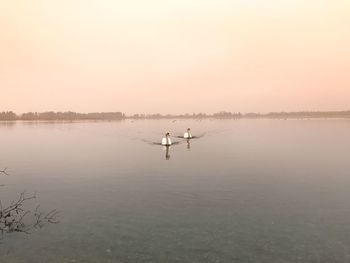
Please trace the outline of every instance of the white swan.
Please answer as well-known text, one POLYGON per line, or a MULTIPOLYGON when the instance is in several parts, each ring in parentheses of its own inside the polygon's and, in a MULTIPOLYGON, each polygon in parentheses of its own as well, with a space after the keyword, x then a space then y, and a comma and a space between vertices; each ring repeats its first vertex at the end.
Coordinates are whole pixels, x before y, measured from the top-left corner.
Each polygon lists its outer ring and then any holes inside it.
POLYGON ((162 143, 161 144, 165 146, 169 146, 173 144, 172 143, 170 137, 170 133, 168 133, 170 132, 166 133, 165 137, 162 139, 162 143))
POLYGON ((189 129, 188 127, 187 132, 184 133, 184 138, 186 139, 190 139, 194 137, 192 136, 190 128, 189 129))

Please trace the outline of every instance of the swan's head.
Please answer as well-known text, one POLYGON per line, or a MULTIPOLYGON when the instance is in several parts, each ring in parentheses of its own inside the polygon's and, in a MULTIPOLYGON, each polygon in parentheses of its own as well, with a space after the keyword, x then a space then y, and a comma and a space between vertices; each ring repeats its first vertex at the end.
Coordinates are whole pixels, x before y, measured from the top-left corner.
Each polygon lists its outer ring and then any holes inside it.
POLYGON ((191 129, 189 128, 187 129, 188 133, 191 129))
POLYGON ((171 136, 170 135, 170 133, 168 132, 164 135, 167 137, 171 136))

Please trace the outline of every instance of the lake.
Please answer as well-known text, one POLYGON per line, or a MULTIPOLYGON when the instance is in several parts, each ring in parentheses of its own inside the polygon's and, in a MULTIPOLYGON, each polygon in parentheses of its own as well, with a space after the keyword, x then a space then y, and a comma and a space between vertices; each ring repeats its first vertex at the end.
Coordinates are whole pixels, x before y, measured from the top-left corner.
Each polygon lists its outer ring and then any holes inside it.
POLYGON ((0 169, 8 167, 9 176, 0 176, 0 199, 4 205, 15 198, 24 190, 30 193, 37 192, 37 199, 27 205, 32 206, 39 204, 42 211, 60 210, 60 223, 47 226, 28 235, 19 233, 5 235, 0 244, 0 262, 160 262, 264 262, 268 263, 307 262, 350 262, 350 120, 333 119, 299 120, 206 120, 133 120, 102 122, 0 122, 0 169), (173 137, 173 141, 182 141, 167 150, 157 144, 168 130, 174 136, 183 134, 189 126, 193 134, 202 136, 187 143, 173 137))

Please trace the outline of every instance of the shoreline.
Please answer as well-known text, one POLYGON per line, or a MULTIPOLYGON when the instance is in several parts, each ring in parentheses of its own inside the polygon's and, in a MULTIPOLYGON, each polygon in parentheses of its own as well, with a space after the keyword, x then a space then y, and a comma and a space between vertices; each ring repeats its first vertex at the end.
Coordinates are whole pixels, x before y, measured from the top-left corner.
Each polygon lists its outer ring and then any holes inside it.
POLYGON ((279 117, 281 118, 275 117, 252 117, 230 118, 222 118, 210 117, 200 118, 196 117, 180 118, 172 117, 174 118, 137 118, 129 117, 122 119, 71 119, 73 120, 65 119, 55 119, 47 120, 43 119, 37 120, 19 119, 13 120, 0 120, 0 123, 5 123, 28 122, 32 122, 30 123, 37 122, 117 122, 131 120, 135 121, 156 120, 171 120, 175 121, 180 120, 322 120, 345 120, 350 119, 350 115, 349 117, 338 116, 330 117, 323 116, 325 117, 279 117))

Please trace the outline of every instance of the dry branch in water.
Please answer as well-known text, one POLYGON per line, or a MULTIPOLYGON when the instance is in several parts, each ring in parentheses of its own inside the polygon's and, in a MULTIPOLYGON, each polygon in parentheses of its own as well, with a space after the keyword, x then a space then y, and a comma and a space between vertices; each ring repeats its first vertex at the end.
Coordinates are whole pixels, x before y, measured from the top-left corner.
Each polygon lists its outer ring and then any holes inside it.
MULTIPOLYGON (((32 231, 36 229, 40 229, 47 224, 55 224, 59 222, 58 219, 59 214, 57 210, 52 210, 47 213, 41 212, 38 205, 34 211, 32 211, 24 208, 24 205, 30 201, 36 198, 36 194, 28 195, 27 196, 26 192, 22 192, 19 197, 16 201, 12 201, 10 205, 3 207, 0 199, 0 239, 7 233, 20 232, 28 234, 32 231)), ((0 171, 0 172, 7 175, 6 170, 0 171)))
POLYGON ((6 168, 2 170, 0 170, 0 174, 3 174, 8 176, 9 174, 7 172, 7 168, 6 168))
POLYGON ((44 213, 39 210, 39 206, 38 205, 34 211, 26 210, 28 209, 23 208, 27 201, 31 200, 36 198, 35 194, 33 195, 28 195, 24 192, 22 192, 19 197, 17 201, 13 201, 10 205, 4 208, 3 208, 0 200, 0 228, 1 238, 5 233, 20 232, 29 234, 32 230, 41 228, 49 223, 54 224, 58 223, 58 210, 53 210, 47 213, 44 213))

